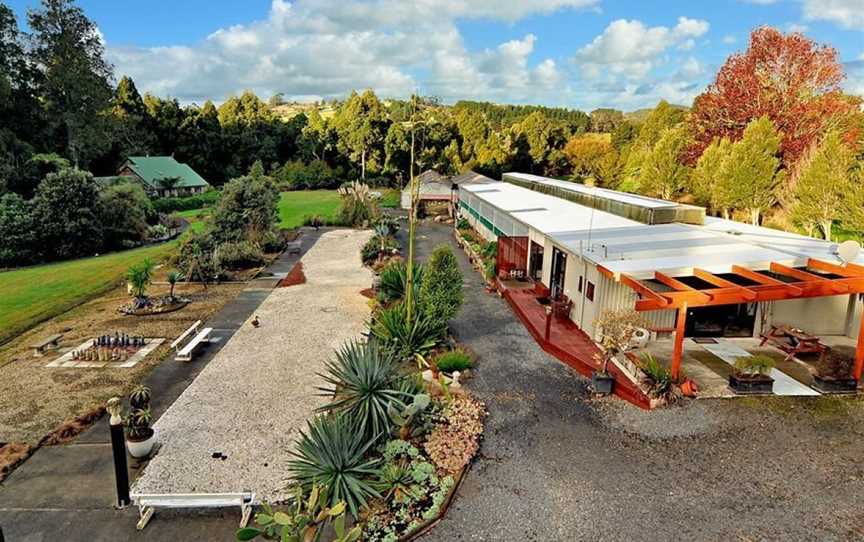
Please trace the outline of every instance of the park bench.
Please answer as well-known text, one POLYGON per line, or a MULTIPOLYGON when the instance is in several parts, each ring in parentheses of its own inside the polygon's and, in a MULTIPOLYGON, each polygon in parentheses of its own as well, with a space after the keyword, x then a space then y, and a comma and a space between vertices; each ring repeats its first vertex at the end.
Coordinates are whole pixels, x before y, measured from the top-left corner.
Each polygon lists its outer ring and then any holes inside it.
POLYGON ((132 502, 139 507, 139 520, 136 526, 137 530, 143 530, 155 513, 155 508, 224 508, 238 506, 241 511, 240 528, 247 527, 256 495, 251 492, 243 492, 241 493, 211 493, 189 494, 131 494, 132 502))
POLYGON ((178 361, 191 361, 194 351, 203 343, 209 342, 210 336, 213 328, 206 328, 200 329, 201 321, 199 320, 192 325, 171 344, 171 347, 177 350, 177 354, 175 358, 178 361), (181 345, 186 338, 192 336, 191 340, 181 347, 181 345))
POLYGON ((292 254, 300 254, 301 250, 301 241, 291 241, 286 243, 286 251, 289 255, 292 254))
POLYGON ((63 337, 63 334, 55 334, 44 338, 30 345, 33 350, 34 357, 42 357, 48 350, 52 350, 58 348, 60 339, 63 337))

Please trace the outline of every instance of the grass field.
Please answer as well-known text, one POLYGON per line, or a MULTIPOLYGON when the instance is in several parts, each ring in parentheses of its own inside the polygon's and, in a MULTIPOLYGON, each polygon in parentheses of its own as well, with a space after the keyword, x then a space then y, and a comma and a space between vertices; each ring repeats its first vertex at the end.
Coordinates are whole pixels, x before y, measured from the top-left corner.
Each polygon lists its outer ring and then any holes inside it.
POLYGON ((338 193, 334 190, 316 190, 312 191, 304 191, 282 192, 278 206, 280 221, 279 226, 284 229, 289 229, 301 226, 305 217, 318 215, 327 220, 335 219, 340 201, 338 193))
POLYGON ((0 273, 0 343, 24 331, 39 322, 57 315, 116 285, 124 275, 129 266, 148 258, 157 262, 176 248, 177 240, 165 244, 136 249, 94 257, 31 267, 18 270, 0 273))
POLYGON ((212 208, 196 209, 176 212, 175 214, 186 219, 190 224, 190 229, 194 232, 199 233, 204 229, 206 222, 206 218, 212 214, 212 208))
POLYGON ((386 189, 382 194, 380 202, 380 206, 383 208, 396 208, 400 206, 401 196, 401 190, 397 189, 386 189))

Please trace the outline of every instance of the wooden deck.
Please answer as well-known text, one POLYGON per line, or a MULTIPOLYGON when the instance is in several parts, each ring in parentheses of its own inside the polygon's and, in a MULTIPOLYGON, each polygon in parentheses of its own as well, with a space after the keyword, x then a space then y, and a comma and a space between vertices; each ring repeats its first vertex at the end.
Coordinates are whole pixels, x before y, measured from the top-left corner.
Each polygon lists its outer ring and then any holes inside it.
MULTIPOLYGON (((499 282, 499 290, 542 349, 574 369, 584 376, 590 378, 593 371, 600 368, 602 362, 598 360, 600 351, 593 341, 574 323, 568 319, 553 318, 548 341, 545 336, 547 316, 544 306, 539 303, 532 289, 508 287, 507 283, 499 282)), ((616 379, 614 394, 644 409, 650 409, 650 398, 615 367, 610 364, 608 370, 616 379)))

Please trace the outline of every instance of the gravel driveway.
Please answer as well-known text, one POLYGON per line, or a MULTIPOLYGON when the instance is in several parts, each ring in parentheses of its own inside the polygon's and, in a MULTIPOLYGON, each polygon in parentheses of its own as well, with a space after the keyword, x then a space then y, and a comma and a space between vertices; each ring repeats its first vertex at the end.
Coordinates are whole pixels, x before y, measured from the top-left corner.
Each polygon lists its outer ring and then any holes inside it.
MULTIPOLYGON (((864 486, 864 425, 861 401, 825 398, 701 400, 649 413, 616 399, 592 400, 587 392, 585 379, 541 351, 502 299, 484 292, 480 279, 458 252, 466 281, 464 306, 453 327, 456 335, 479 355, 478 370, 468 387, 487 403, 490 413, 481 455, 466 478, 448 515, 423 541, 525 541, 814 540, 864 540, 864 513, 859 502, 864 486)), ((431 225, 420 228, 419 252, 424 259, 438 242, 453 242, 449 228, 431 225)))
POLYGON ((250 490, 263 500, 274 501, 283 497, 287 479, 287 461, 298 431, 324 400, 315 389, 323 383, 317 374, 339 345, 361 333, 369 313, 368 301, 358 293, 371 285, 372 273, 360 264, 359 249, 371 235, 369 231, 335 230, 323 234, 302 260, 307 283, 274 290, 256 311, 262 325, 256 329, 247 321, 154 426, 162 448, 137 481, 134 491, 146 493, 236 492, 250 490))

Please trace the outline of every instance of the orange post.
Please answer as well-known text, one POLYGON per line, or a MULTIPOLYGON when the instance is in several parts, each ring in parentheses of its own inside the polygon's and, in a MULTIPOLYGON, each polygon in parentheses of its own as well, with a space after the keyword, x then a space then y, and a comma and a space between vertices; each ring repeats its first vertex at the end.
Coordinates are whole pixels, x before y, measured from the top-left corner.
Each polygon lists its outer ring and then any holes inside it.
POLYGON ((862 369, 864 369, 864 308, 862 308, 862 313, 860 319, 860 324, 856 352, 854 374, 855 378, 860 381, 862 374, 862 369))
POLYGON ((679 382, 680 370, 683 354, 683 343, 686 325, 687 309, 687 305, 685 302, 678 310, 676 322, 676 328, 674 340, 674 345, 673 356, 671 366, 671 376, 674 381, 679 382))

